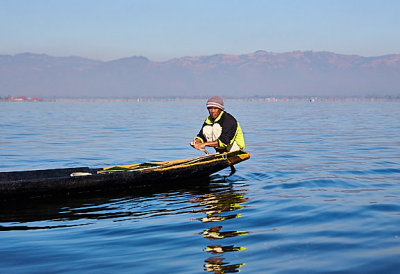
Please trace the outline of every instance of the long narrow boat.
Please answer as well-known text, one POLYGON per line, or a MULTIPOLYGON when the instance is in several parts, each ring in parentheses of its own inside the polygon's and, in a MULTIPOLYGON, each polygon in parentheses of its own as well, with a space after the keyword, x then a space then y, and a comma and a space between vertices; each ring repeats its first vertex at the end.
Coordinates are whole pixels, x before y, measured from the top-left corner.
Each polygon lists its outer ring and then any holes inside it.
POLYGON ((68 194, 109 189, 132 188, 149 187, 175 181, 179 181, 198 178, 208 176, 221 170, 228 167, 250 158, 250 154, 244 151, 236 151, 236 152, 217 154, 210 154, 188 159, 137 164, 92 169, 87 167, 56 169, 26 171, 6 172, 0 172, 0 200, 5 200, 19 198, 32 197, 53 196, 59 194, 68 194))

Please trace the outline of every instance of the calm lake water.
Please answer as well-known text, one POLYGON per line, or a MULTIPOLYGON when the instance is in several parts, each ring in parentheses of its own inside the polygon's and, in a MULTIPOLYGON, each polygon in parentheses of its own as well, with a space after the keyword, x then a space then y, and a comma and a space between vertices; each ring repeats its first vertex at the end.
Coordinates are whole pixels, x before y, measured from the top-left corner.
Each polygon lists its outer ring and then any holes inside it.
MULTIPOLYGON (((87 197, 65 198, 50 201, 42 200, 0 204, 0 273, 227 273, 240 271, 246 273, 398 273, 400 266, 400 102, 246 102, 226 101, 226 108, 241 122, 251 159, 236 166, 237 172, 228 178, 229 168, 196 185, 190 184, 137 192, 129 190, 111 194, 94 194, 87 197)), ((84 166, 94 167, 195 157, 203 154, 188 145, 206 117, 205 101, 165 102, 0 103, 0 171, 27 170, 84 166)))

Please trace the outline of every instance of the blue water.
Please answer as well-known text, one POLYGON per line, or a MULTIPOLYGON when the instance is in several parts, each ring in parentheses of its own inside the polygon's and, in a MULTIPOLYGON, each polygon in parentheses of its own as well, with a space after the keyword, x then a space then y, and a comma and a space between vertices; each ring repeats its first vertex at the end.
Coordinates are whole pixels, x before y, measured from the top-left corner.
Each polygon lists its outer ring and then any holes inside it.
MULTIPOLYGON (((284 273, 399 273, 400 264, 400 102, 248 102, 226 101, 227 110, 239 119, 245 134, 247 148, 252 158, 237 165, 237 173, 227 178, 229 168, 196 185, 178 185, 138 192, 128 190, 117 193, 94 194, 87 197, 63 198, 49 201, 41 200, 0 204, 0 273, 201 273, 205 272, 284 273)), ((191 139, 198 131, 206 115, 203 101, 182 102, 134 102, 0 103, 0 171, 86 166, 93 167, 194 157, 202 154, 188 146, 191 139)))

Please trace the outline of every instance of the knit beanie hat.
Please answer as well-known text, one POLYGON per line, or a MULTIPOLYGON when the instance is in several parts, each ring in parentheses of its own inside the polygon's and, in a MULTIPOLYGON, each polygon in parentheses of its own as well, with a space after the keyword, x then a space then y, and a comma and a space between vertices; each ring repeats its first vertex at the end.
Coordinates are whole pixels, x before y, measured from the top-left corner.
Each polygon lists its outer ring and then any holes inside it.
POLYGON ((207 108, 211 107, 215 107, 220 109, 223 110, 224 110, 224 104, 223 99, 219 96, 211 96, 207 101, 207 105, 206 103, 207 108))

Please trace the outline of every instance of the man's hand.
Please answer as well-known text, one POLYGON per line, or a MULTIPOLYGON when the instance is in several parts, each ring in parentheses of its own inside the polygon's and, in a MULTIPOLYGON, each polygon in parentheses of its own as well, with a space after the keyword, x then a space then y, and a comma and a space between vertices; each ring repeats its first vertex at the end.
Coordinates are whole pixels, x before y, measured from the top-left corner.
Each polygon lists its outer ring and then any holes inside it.
POLYGON ((198 139, 193 140, 190 144, 193 147, 199 150, 200 149, 204 149, 205 145, 205 143, 203 143, 198 139))
POLYGON ((197 140, 199 139, 196 139, 192 141, 191 140, 190 145, 193 147, 195 147, 196 143, 200 142, 197 140))
POLYGON ((218 141, 204 142, 204 143, 199 140, 200 139, 196 139, 189 144, 196 149, 201 150, 205 149, 205 147, 218 147, 218 141))
POLYGON ((204 149, 205 148, 207 143, 204 143, 198 142, 194 144, 194 148, 198 149, 199 150, 204 149))

